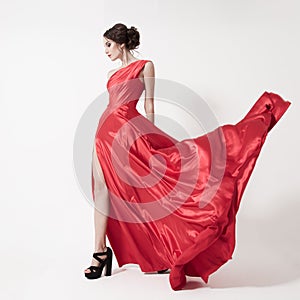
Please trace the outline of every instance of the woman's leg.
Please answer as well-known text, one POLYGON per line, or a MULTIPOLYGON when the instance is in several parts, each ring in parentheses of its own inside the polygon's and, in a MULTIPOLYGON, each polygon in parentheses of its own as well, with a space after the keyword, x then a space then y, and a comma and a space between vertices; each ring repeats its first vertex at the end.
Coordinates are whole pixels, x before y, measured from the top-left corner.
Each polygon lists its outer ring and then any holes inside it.
MULTIPOLYGON (((95 239, 94 252, 102 252, 106 251, 106 233, 107 217, 101 213, 100 214, 96 208, 94 210, 94 225, 95 235, 94 233, 95 239)), ((91 265, 95 266, 99 266, 99 262, 93 258, 92 257, 91 265)), ((101 258, 106 258, 106 254, 102 256, 97 256, 101 258)), ((87 269, 86 268, 85 273, 89 273, 90 271, 91 270, 87 269)))
MULTIPOLYGON (((98 159, 96 150, 94 145, 92 160, 92 174, 94 181, 94 252, 102 252, 106 251, 106 236, 107 218, 109 210, 109 202, 108 193, 106 185, 101 166, 98 159)), ((91 265, 98 266, 99 262, 92 257, 91 265)), ((84 273, 88 273, 91 271, 87 268, 84 273)), ((98 257, 104 258, 107 256, 105 255, 98 257)))

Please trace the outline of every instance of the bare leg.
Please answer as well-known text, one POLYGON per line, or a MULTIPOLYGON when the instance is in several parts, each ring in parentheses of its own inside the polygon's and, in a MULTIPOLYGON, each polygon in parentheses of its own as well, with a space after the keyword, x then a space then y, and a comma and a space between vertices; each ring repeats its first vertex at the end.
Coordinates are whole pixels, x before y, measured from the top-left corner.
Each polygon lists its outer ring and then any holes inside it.
MULTIPOLYGON (((109 208, 109 202, 108 193, 102 170, 101 166, 98 159, 96 152, 95 146, 94 144, 92 163, 92 175, 94 179, 94 198, 95 196, 94 203, 95 205, 94 210, 94 235, 95 237, 94 252, 106 252, 106 235, 107 219, 109 208)), ((92 257, 91 265, 98 266, 99 262, 92 257)), ((87 268, 84 273, 90 273, 91 271, 87 268)), ((105 255, 98 257, 104 258, 107 256, 105 255)))
MULTIPOLYGON (((102 252, 106 251, 106 233, 107 217, 104 215, 98 212, 98 211, 95 207, 94 212, 94 223, 95 237, 95 241, 94 252, 102 252)), ((93 258, 92 257, 91 265, 95 266, 99 266, 99 262, 93 258)), ((87 269, 86 268, 85 273, 89 273, 90 271, 91 270, 87 269)), ((100 258, 104 258, 107 256, 103 255, 105 256, 99 256, 100 258)))

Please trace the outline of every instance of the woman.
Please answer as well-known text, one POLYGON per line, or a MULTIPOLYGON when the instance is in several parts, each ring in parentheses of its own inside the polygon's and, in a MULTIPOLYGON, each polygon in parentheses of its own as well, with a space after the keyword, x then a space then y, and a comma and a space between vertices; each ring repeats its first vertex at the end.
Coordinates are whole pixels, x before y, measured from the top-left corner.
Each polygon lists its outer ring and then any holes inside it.
MULTIPOLYGON (((124 24, 117 24, 111 29, 106 31, 103 37, 103 42, 105 49, 105 54, 113 61, 119 59, 123 62, 120 68, 109 71, 107 75, 108 79, 118 70, 127 66, 138 59, 133 56, 130 51, 138 47, 139 43, 139 32, 132 26, 129 30, 124 24), (106 38, 106 36, 113 38, 113 39, 106 38), (114 41, 115 38, 118 42, 114 41)), ((107 262, 108 267, 105 275, 111 275, 111 270, 112 252, 110 248, 106 246, 106 237, 107 215, 99 212, 96 205, 94 212, 95 240, 95 251, 90 267, 85 270, 88 279, 100 278, 102 272, 102 268, 99 268, 99 262, 102 262, 103 268, 107 262)), ((154 86, 153 79, 155 75, 154 70, 154 65, 152 61, 150 61, 145 64, 144 70, 141 71, 140 75, 141 79, 145 77, 145 92, 146 90, 145 109, 146 115, 149 120, 154 123, 154 105, 153 100, 154 86)), ((104 182, 102 173, 101 178, 94 176, 93 180, 98 179, 95 185, 98 189, 100 184, 100 192, 104 193, 103 188, 104 182)), ((93 156, 92 167, 93 165, 93 174, 98 174, 96 165, 97 161, 96 157, 93 156)), ((105 199, 108 203, 108 197, 105 199)), ((98 205, 103 205, 103 202, 98 205)), ((158 272, 165 271, 167 270, 158 271, 158 272)), ((103 206, 108 205, 107 203, 103 206)))
POLYGON ((241 121, 234 125, 224 125, 207 134, 194 138, 178 141, 154 125, 154 66, 151 60, 137 60, 130 52, 139 45, 139 33, 135 27, 128 29, 125 25, 118 23, 104 33, 103 38, 105 52, 113 61, 119 59, 123 62, 120 67, 109 72, 107 86, 109 94, 109 104, 100 119, 95 137, 92 165, 92 188, 95 207, 95 251, 90 267, 85 270, 85 276, 90 279, 99 278, 106 265, 106 275, 111 275, 112 251, 106 244, 106 234, 119 264, 134 263, 138 264, 144 272, 163 272, 170 268, 169 282, 174 290, 182 289, 186 283, 185 275, 201 277, 206 283, 209 276, 232 257, 235 244, 235 217, 245 188, 268 133, 283 115, 291 103, 284 100, 277 94, 264 92, 241 121), (136 109, 136 105, 143 91, 145 91, 145 110, 147 118, 143 117, 136 109))

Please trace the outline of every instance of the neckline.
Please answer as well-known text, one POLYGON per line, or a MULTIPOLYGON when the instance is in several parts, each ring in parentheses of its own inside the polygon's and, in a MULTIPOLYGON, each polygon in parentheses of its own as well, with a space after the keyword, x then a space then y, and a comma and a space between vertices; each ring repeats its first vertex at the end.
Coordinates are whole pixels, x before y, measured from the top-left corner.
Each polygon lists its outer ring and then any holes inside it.
POLYGON ((126 66, 119 69, 112 74, 108 79, 107 84, 109 82, 114 75, 123 69, 125 69, 131 65, 139 61, 143 61, 141 59, 137 59, 139 60, 136 60, 132 62, 126 66))

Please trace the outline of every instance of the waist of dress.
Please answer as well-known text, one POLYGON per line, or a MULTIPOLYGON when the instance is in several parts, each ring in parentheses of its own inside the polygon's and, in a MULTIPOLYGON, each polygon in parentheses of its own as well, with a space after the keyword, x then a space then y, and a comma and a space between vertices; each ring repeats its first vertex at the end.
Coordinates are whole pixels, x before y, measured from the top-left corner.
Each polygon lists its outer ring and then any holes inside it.
POLYGON ((120 110, 124 111, 129 110, 136 109, 136 105, 138 101, 139 100, 133 100, 123 103, 117 103, 109 102, 107 106, 108 109, 116 110, 120 110))

